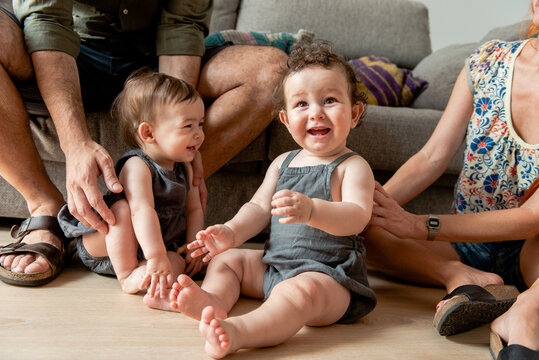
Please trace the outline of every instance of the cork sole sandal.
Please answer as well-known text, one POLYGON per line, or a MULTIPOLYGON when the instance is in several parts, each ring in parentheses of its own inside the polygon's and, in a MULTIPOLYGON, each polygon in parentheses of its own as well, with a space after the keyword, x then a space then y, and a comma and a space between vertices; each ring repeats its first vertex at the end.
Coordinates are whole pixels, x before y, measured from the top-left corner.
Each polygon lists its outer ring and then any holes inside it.
POLYGON ((433 324, 438 331, 440 335, 445 336, 453 335, 470 330, 490 322, 508 310, 516 300, 519 293, 515 286, 505 285, 487 285, 484 288, 476 285, 465 285, 457 288, 441 300, 448 300, 436 312, 433 324))
POLYGON ((40 216, 38 217, 32 217, 24 220, 20 226, 14 226, 11 230, 11 236, 19 241, 0 247, 0 256, 5 255, 31 254, 44 257, 49 265, 49 269, 42 272, 26 274, 13 272, 0 265, 0 280, 11 285, 26 286, 38 286, 43 285, 51 281, 60 273, 63 268, 65 260, 65 247, 66 239, 61 229, 55 216, 40 216), (62 241, 62 248, 59 249, 52 245, 47 243, 41 243, 29 244, 23 243, 24 237, 34 230, 49 230, 62 241))

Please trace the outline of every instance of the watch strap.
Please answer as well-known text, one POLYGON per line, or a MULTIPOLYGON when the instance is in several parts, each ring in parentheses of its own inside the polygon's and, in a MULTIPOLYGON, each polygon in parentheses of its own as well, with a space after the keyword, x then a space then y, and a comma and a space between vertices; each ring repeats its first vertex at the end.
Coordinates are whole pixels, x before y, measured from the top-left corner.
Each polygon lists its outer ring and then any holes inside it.
POLYGON ((440 221, 437 215, 429 215, 427 219, 428 238, 427 239, 432 242, 435 238, 438 231, 440 227, 440 221))

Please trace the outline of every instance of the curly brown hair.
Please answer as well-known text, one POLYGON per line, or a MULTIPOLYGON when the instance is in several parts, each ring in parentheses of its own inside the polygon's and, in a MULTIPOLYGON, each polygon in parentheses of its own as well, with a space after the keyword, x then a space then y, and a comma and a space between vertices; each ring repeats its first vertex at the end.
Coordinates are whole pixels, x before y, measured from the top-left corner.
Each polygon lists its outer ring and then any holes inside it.
POLYGON ((366 104, 366 98, 364 94, 358 90, 357 85, 359 81, 347 60, 341 55, 335 52, 331 43, 325 40, 319 40, 311 42, 300 41, 293 46, 290 52, 286 67, 280 70, 281 79, 275 88, 273 94, 273 101, 276 106, 275 111, 278 112, 284 109, 286 105, 284 97, 284 86, 287 80, 291 75, 311 66, 320 66, 326 68, 330 68, 335 67, 343 71, 348 81, 350 97, 353 104, 360 102, 366 104))
POLYGON ((189 84, 184 81, 162 73, 155 73, 148 67, 144 67, 132 73, 125 82, 124 88, 121 93, 117 96, 112 105, 111 112, 112 117, 120 123, 121 133, 123 139, 127 145, 133 148, 140 148, 142 144, 140 137, 138 135, 138 128, 141 123, 146 122, 150 124, 155 123, 155 117, 160 106, 167 104, 177 104, 184 101, 188 101, 193 102, 200 97, 196 90, 189 84))

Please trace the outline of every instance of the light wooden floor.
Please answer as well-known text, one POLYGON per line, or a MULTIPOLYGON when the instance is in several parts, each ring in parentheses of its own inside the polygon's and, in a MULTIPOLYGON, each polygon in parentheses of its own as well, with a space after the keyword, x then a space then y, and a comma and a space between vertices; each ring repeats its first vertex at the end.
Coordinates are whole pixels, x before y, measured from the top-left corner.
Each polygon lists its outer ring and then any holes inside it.
MULTIPOLYGON (((21 359, 207 359, 203 349, 203 340, 199 335, 197 322, 180 314, 154 310, 144 307, 141 295, 126 295, 122 293, 116 280, 89 272, 75 261, 52 283, 38 288, 26 288, 10 286, 0 282, 0 360, 21 359)), ((370 275, 371 286, 377 293, 379 302, 375 310, 354 325, 338 325, 322 328, 304 328, 294 337, 282 345, 270 348, 242 351, 228 358, 237 359, 410 359, 490 359, 488 347, 488 327, 484 326, 469 332, 448 338, 439 336, 432 325, 435 304, 444 294, 444 290, 407 285, 395 282, 375 273, 370 275)), ((242 298, 233 310, 231 315, 244 313, 260 305, 259 301, 242 298)), ((8 242, 9 236, 7 228, 0 228, 0 245, 8 242)))

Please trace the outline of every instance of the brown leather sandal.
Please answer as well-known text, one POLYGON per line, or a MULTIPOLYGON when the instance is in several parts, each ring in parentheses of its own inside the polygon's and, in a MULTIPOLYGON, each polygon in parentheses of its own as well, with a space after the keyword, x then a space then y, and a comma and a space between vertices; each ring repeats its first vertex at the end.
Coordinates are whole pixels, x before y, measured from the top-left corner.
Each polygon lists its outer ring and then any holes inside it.
POLYGON ((59 225, 56 217, 52 216, 39 216, 25 219, 20 226, 14 225, 11 230, 11 236, 19 241, 4 246, 0 246, 0 256, 14 254, 29 253, 43 256, 47 261, 50 266, 48 270, 42 272, 29 274, 12 272, 0 265, 0 280, 9 284, 21 286, 36 286, 43 285, 51 281, 60 273, 63 268, 65 260, 65 247, 67 240, 59 225), (27 244, 22 242, 25 236, 34 230, 39 230, 41 229, 48 230, 61 240, 62 244, 61 250, 48 243, 43 243, 27 244))

